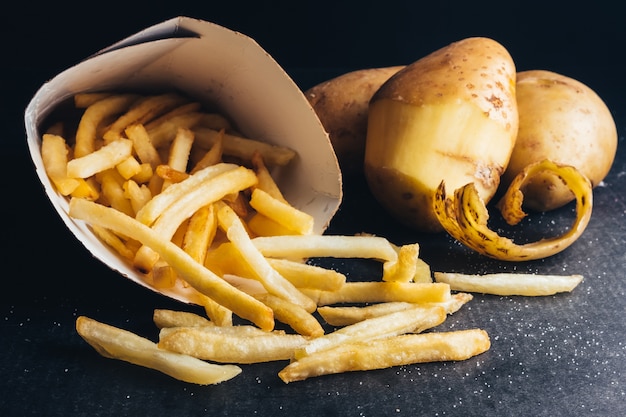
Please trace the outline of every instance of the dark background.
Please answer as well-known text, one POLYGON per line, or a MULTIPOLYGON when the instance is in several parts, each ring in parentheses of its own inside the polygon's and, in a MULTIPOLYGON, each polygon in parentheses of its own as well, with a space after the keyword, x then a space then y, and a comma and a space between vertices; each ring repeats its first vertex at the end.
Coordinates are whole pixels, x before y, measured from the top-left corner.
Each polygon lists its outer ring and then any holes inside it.
MULTIPOLYGON (((624 320, 626 247, 625 154, 623 132, 626 128, 625 84, 626 8, 617 2, 431 2, 387 1, 287 2, 213 1, 93 2, 21 2, 4 12, 1 26, 0 135, 4 195, 2 264, 4 285, 0 297, 0 416, 222 415, 463 416, 516 415, 549 416, 616 416, 626 412, 624 320), (444 328, 484 327, 492 336, 492 350, 463 363, 425 364, 372 372, 323 377, 285 386, 275 375, 285 364, 275 363, 246 366, 238 378, 215 387, 200 387, 179 382, 156 372, 100 357, 76 335, 72 324, 80 313, 156 338, 150 315, 154 308, 194 309, 154 294, 127 281, 92 259, 62 224, 41 190, 27 153, 22 113, 34 93, 46 80, 97 51, 144 28, 179 15, 202 18, 249 35, 267 50, 302 89, 349 70, 409 63, 449 43, 470 36, 491 36, 509 49, 519 69, 548 69, 576 78, 596 90, 614 114, 619 134, 618 158, 604 184, 595 191, 594 217, 583 237, 565 252, 549 259, 522 264, 498 263, 468 252, 446 236, 421 236, 405 230, 382 212, 359 179, 347 179, 344 204, 331 225, 330 233, 355 233, 363 231, 380 234, 397 243, 420 241, 424 258, 436 269, 469 272, 512 271, 547 273, 582 273, 586 280, 571 294, 542 298, 476 296, 471 305, 449 319, 444 328)), ((572 218, 568 209, 530 219, 529 230, 552 229, 572 218)), ((351 276, 369 272, 369 266, 338 261, 333 265, 351 276)))

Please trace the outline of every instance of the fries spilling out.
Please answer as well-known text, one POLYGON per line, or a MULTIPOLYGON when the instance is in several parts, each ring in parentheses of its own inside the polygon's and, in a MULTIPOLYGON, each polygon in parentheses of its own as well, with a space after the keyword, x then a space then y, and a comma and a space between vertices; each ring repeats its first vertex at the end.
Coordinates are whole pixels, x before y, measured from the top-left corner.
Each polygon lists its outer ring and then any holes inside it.
POLYGON ((394 245, 385 238, 366 234, 343 236, 314 234, 314 217, 286 201, 271 172, 289 164, 297 155, 291 150, 244 137, 226 117, 205 111, 200 104, 174 93, 151 95, 108 93, 85 93, 74 96, 74 107, 82 113, 76 125, 60 120, 43 134, 41 150, 46 172, 59 194, 69 198, 69 216, 87 224, 101 241, 144 276, 146 284, 158 291, 175 287, 185 290, 192 302, 203 307, 206 317, 189 312, 155 309, 153 319, 160 332, 156 342, 86 317, 77 319, 77 332, 102 355, 156 369, 181 380, 201 384, 224 382, 242 371, 237 365, 280 360, 289 362, 278 376, 286 383, 328 374, 383 368, 423 362, 464 360, 489 350, 490 338, 482 328, 440 333, 435 329, 472 299, 471 291, 544 296, 547 290, 570 291, 581 281, 539 280, 507 278, 481 280, 486 284, 474 287, 456 276, 437 274, 434 282, 428 265, 419 256, 419 244, 394 245), (310 259, 322 257, 369 259, 380 262, 380 280, 348 282, 342 272, 314 265, 310 259), (535 282, 545 290, 534 293, 514 287, 521 284, 526 289, 535 282), (288 331, 277 327, 279 321, 288 331))

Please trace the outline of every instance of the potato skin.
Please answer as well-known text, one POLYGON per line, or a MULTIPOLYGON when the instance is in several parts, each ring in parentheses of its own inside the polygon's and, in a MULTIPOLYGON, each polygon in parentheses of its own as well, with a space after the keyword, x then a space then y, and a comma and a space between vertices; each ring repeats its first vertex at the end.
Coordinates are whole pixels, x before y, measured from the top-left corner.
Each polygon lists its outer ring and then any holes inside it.
MULTIPOLYGON (((545 159, 549 159, 556 163, 574 166, 586 176, 595 188, 605 177, 611 168, 617 149, 617 129, 611 113, 601 98, 589 87, 581 82, 561 74, 544 70, 530 70, 517 73, 517 98, 519 113, 519 127, 518 134, 508 167, 503 175, 501 187, 508 187, 513 178, 529 164, 545 159)), ((574 199, 573 194, 554 176, 546 174, 535 178, 523 190, 525 208, 538 211, 547 211, 561 207, 574 199)))
POLYGON ((312 106, 325 129, 329 135, 343 173, 347 175, 362 174, 367 125, 368 105, 371 98, 381 85, 394 74, 405 66, 400 66, 361 69, 349 72, 323 82, 312 87, 305 91, 305 95, 312 106))

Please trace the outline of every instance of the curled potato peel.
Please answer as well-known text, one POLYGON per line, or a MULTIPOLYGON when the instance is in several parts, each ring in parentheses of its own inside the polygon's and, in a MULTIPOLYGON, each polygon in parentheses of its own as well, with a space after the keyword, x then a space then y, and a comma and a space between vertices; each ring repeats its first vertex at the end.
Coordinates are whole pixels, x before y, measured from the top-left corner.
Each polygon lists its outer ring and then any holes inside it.
POLYGON ((434 211, 443 228, 453 237, 465 245, 482 254, 496 259, 510 261, 525 261, 549 257, 564 250, 580 237, 590 220, 593 202, 592 187, 587 177, 571 166, 559 165, 547 159, 529 165, 515 177, 504 195, 498 203, 498 207, 507 223, 514 226, 527 215, 522 209, 524 184, 536 175, 548 172, 557 176, 573 193, 576 199, 576 218, 568 232, 556 237, 544 239, 535 242, 519 245, 489 229, 487 222, 489 215, 483 199, 479 196, 473 182, 461 187, 448 197, 443 180, 436 191, 434 202, 434 211))

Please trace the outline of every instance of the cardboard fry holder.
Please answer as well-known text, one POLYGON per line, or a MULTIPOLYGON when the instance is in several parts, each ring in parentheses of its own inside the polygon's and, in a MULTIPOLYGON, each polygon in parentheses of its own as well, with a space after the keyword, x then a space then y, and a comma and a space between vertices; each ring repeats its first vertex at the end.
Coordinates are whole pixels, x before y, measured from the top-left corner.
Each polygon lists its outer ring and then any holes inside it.
MULTIPOLYGON (((153 289, 136 270, 96 237, 84 222, 74 220, 68 216, 68 199, 58 194, 46 175, 41 156, 41 125, 51 112, 78 92, 134 90, 159 91, 175 89, 203 102, 230 118, 245 136, 292 148, 298 155, 287 167, 282 167, 276 178, 286 198, 296 207, 314 216, 316 223, 316 233, 322 233, 338 208, 342 197, 342 182, 338 164, 327 135, 315 113, 298 87, 272 58, 251 38, 215 24, 187 17, 177 17, 148 28, 101 51, 59 74, 41 86, 25 110, 25 124, 29 149, 39 178, 52 204, 69 229, 95 257, 124 276, 146 287, 153 289)), ((193 290, 181 286, 159 292, 184 302, 193 302, 193 290)))

